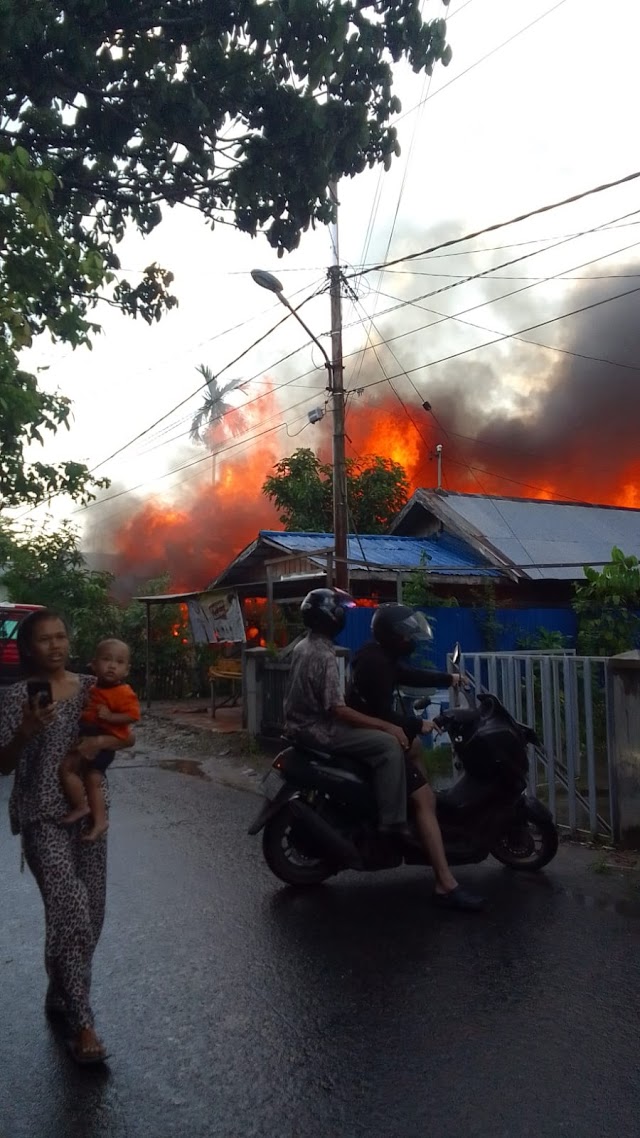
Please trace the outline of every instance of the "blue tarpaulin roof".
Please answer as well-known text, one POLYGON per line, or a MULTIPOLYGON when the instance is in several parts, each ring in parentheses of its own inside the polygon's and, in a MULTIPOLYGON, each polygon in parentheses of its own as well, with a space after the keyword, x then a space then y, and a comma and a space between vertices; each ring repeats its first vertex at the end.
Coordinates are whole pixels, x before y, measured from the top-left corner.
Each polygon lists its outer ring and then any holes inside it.
MULTIPOLYGON (((498 575, 496 570, 470 545, 458 537, 443 533, 428 538, 408 537, 392 535, 349 535, 348 542, 349 567, 352 572, 378 569, 381 574, 397 571, 410 571, 423 565, 432 573, 444 576, 477 576, 498 575)), ((333 534, 301 532, 260 531, 256 540, 238 555, 216 580, 215 585, 233 585, 242 583, 249 569, 279 557, 299 555, 310 559, 322 570, 326 565, 326 554, 334 548, 333 534)))
MULTIPOLYGON (((391 535, 348 535, 348 554, 350 566, 366 568, 367 562, 380 568, 395 569, 408 569, 418 568, 424 563, 431 571, 460 572, 466 574, 486 574, 488 567, 487 562, 469 545, 455 536, 444 534, 428 538, 406 537, 391 535)), ((333 535, 302 532, 261 531, 260 536, 268 541, 276 543, 292 553, 302 553, 312 556, 333 548, 333 535)))

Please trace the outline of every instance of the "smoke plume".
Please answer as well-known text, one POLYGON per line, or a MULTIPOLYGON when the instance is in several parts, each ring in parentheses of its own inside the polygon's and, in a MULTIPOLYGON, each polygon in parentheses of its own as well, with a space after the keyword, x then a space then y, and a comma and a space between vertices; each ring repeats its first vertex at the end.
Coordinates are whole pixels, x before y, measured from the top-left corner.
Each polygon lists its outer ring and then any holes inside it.
MULTIPOLYGON (((371 337, 380 341, 377 356, 368 350, 361 369, 356 355, 346 358, 345 387, 364 390, 350 397, 346 422, 351 455, 386 454, 404 465, 412 488, 436 485, 435 444, 443 444, 444 485, 447 489, 522 497, 544 497, 640 506, 640 462, 637 425, 640 420, 640 292, 592 306, 640 284, 638 265, 616 266, 615 274, 586 278, 536 300, 537 288, 461 317, 468 324, 408 308, 377 320, 371 337), (465 349, 579 308, 588 310, 466 354, 465 349), (381 382, 380 360, 392 380, 381 382), (435 322, 421 333, 414 330, 430 321, 435 322), (382 341, 407 333, 384 347, 382 341)), ((213 477, 209 461, 186 472, 187 481, 175 483, 169 498, 120 499, 112 506, 96 507, 99 522, 88 545, 114 553, 117 574, 129 586, 167 573, 172 589, 202 589, 263 528, 279 528, 274 509, 261 493, 261 485, 277 459, 299 445, 312 446, 328 458, 331 431, 327 418, 319 427, 310 427, 294 442, 281 430, 221 455, 213 477)), ((241 413, 243 429, 256 433, 278 407, 276 393, 241 413)), ((477 301, 492 299, 510 287, 493 279, 476 286, 477 301)), ((433 300, 434 310, 450 315, 461 307, 455 292, 433 300)), ((215 442, 230 441, 237 426, 230 415, 215 442)), ((404 289, 407 297, 415 295, 414 281, 404 289)))

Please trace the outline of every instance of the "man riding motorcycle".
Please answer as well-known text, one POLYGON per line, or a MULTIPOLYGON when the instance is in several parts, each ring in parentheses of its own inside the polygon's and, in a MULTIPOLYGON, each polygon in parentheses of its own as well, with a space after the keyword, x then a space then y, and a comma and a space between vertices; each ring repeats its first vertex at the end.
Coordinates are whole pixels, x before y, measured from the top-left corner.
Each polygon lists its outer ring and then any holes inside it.
POLYGON ((405 662, 420 642, 434 639, 429 623, 423 615, 402 604, 387 604, 379 607, 374 614, 371 629, 374 639, 355 654, 351 668, 351 679, 346 700, 348 707, 366 716, 374 712, 377 717, 402 729, 411 744, 406 753, 406 782, 417 829, 436 878, 434 901, 439 905, 449 908, 476 910, 482 906, 482 900, 459 885, 448 866, 436 812, 435 797, 415 760, 422 754, 419 736, 433 730, 433 724, 416 716, 401 715, 394 708, 395 693, 400 684, 423 688, 437 686, 458 686, 460 679, 459 675, 412 668, 405 662))
POLYGON ((348 707, 342 693, 336 652, 333 640, 344 627, 346 609, 355 605, 349 594, 337 589, 319 588, 310 592, 301 604, 301 615, 308 634, 293 650, 288 689, 284 704, 285 735, 295 742, 359 760, 372 768, 373 785, 377 800, 380 832, 392 835, 408 835, 404 754, 409 742, 402 727, 386 719, 348 707))

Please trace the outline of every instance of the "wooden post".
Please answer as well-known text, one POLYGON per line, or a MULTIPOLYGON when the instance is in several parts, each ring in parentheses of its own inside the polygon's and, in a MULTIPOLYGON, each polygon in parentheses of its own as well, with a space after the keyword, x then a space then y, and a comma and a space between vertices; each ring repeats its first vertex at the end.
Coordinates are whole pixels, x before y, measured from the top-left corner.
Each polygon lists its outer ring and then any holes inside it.
POLYGON ((146 702, 147 710, 150 710, 151 704, 151 605, 149 601, 145 601, 146 617, 146 702))
POLYGON ((275 641, 274 595, 273 590, 273 569, 272 565, 266 564, 267 582, 267 632, 268 642, 271 647, 275 641))

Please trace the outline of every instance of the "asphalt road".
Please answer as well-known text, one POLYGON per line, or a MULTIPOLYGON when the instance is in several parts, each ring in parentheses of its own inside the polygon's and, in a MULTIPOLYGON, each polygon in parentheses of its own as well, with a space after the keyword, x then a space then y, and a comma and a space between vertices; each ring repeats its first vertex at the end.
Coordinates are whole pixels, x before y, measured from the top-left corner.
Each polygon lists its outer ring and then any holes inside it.
POLYGON ((9 1138, 358 1138, 637 1138, 640 1129, 639 1037, 640 909, 629 887, 593 873, 593 855, 564 850, 546 876, 521 880, 494 864, 460 874, 485 890, 492 904, 486 916, 435 913, 428 905, 429 881, 419 869, 369 876, 350 874, 302 897, 279 887, 261 861, 259 841, 245 835, 257 801, 252 795, 166 769, 114 770, 108 919, 95 962, 94 1000, 100 1026, 113 1057, 107 1074, 74 1068, 43 1019, 42 907, 32 878, 18 873, 19 844, 9 836, 5 805, 9 780, 0 783, 0 856, 2 860, 0 943, 1 1050, 0 1062, 0 1136, 9 1138))

